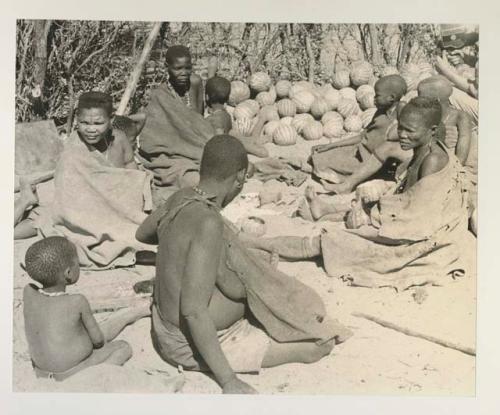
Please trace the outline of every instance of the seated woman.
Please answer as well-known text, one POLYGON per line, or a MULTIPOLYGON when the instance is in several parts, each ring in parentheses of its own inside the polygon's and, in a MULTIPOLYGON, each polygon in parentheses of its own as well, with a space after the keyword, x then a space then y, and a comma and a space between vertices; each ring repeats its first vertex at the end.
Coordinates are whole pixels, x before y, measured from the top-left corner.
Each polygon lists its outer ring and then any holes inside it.
POLYGON ((446 275, 455 275, 474 270, 474 260, 466 255, 474 252, 474 238, 467 230, 467 206, 460 174, 461 166, 455 155, 447 149, 437 137, 442 114, 439 101, 417 96, 403 108, 399 118, 398 132, 401 150, 414 152, 404 177, 395 190, 380 197, 378 201, 359 195, 347 218, 347 229, 334 228, 325 230, 320 237, 309 240, 285 237, 266 239, 247 238, 247 244, 255 248, 276 252, 285 258, 296 259, 322 255, 326 270, 330 275, 350 279, 353 284, 372 287, 391 286, 399 289, 429 282, 441 282, 446 275))

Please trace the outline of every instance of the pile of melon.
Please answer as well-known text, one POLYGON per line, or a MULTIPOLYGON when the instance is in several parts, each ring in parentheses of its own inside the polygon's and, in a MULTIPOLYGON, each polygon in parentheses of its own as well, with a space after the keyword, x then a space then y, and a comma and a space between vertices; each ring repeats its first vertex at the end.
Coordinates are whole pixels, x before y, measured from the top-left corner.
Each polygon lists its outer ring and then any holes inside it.
MULTIPOLYGON (((251 75, 247 82, 236 80, 231 83, 231 92, 227 108, 233 119, 233 127, 241 136, 250 136, 259 116, 266 118, 263 134, 270 137, 275 144, 282 146, 294 145, 300 137, 305 140, 312 141, 325 137, 331 140, 336 140, 350 133, 358 133, 370 123, 376 111, 374 101, 375 93, 374 86, 377 80, 370 62, 362 61, 353 64, 349 67, 345 66, 338 68, 333 76, 331 84, 317 85, 307 81, 292 82, 285 79, 278 80, 274 85, 268 73, 258 72, 251 75)), ((413 66, 403 69, 401 74, 409 84, 409 90, 415 90, 419 80, 423 79, 430 72, 428 67, 413 66)), ((379 74, 382 76, 398 72, 396 68, 387 67, 379 74)))

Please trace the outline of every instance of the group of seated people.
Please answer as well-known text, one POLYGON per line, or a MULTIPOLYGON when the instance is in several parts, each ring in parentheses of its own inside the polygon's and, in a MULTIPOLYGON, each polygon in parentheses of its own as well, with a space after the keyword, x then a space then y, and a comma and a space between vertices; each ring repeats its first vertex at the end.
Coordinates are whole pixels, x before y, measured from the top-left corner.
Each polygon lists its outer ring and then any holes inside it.
MULTIPOLYGON (((114 225, 111 215, 95 226, 102 227, 99 256, 90 257, 94 242, 83 248, 63 230, 77 232, 90 217, 63 205, 52 218, 59 233, 49 234, 24 213, 38 201, 30 183, 22 183, 20 198, 16 207, 16 233, 28 237, 41 230, 44 238, 34 243, 26 252, 25 267, 30 277, 42 286, 28 285, 23 293, 26 332, 34 369, 39 376, 63 380, 85 368, 99 363, 124 364, 133 353, 125 341, 112 341, 126 325, 151 315, 151 340, 156 351, 166 362, 190 370, 211 371, 224 393, 256 393, 255 389, 235 375, 293 362, 312 363, 329 354, 336 343, 344 341, 350 336, 349 330, 327 316, 322 299, 309 287, 277 270, 270 254, 293 260, 322 256, 329 275, 351 275, 359 285, 375 286, 394 285, 405 287, 426 282, 434 266, 436 279, 460 269, 460 239, 467 230, 468 211, 476 208, 470 203, 463 171, 468 164, 472 133, 468 115, 448 105, 453 86, 444 77, 434 76, 419 83, 418 96, 405 104, 400 101, 407 91, 405 81, 398 75, 383 76, 375 85, 377 113, 363 134, 312 149, 311 162, 329 195, 318 195, 308 187, 300 215, 313 221, 332 217, 345 219, 345 228, 328 230, 312 238, 285 236, 270 238, 255 238, 240 232, 220 213, 240 193, 250 172, 248 153, 264 155, 260 133, 268 115, 261 114, 251 139, 240 138, 232 131, 231 118, 224 107, 230 92, 230 82, 218 76, 207 80, 205 92, 200 78, 193 74, 189 49, 176 45, 167 52, 168 81, 153 93, 146 115, 113 119, 111 97, 101 92, 82 93, 77 108, 77 126, 61 158, 61 169, 55 176, 57 202, 78 205, 82 186, 89 186, 97 206, 87 206, 92 215, 102 216, 102 200, 124 219, 114 225), (87 300, 82 295, 68 295, 66 286, 78 282, 80 266, 107 255, 127 255, 135 250, 109 248, 111 243, 131 229, 138 244, 157 246, 156 269, 151 306, 121 310, 100 326, 96 323, 87 300), (394 180, 380 179, 377 175, 392 160, 400 164, 394 180), (126 190, 113 188, 119 181, 111 180, 109 189, 101 186, 114 171, 126 190), (118 192, 133 192, 134 202, 125 202, 118 192), (84 166, 100 166, 99 174, 86 174, 84 166), (65 198, 57 195, 73 187, 77 188, 65 198), (210 106, 205 120, 205 102, 210 106)), ((108 262, 104 266, 131 265, 108 262)))

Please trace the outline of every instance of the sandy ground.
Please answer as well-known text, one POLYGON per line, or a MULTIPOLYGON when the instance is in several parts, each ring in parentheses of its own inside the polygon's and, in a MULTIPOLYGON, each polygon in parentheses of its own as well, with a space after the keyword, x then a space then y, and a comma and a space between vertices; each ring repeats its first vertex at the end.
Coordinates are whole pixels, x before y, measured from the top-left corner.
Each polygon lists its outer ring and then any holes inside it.
MULTIPOLYGON (((425 300, 419 304, 414 298, 415 288, 398 293, 391 288, 373 289, 353 287, 327 276, 319 261, 303 261, 291 263, 279 262, 280 269, 314 288, 323 299, 330 314, 352 329, 354 334, 346 343, 336 346, 331 355, 314 364, 291 364, 263 370, 257 375, 241 375, 243 379, 265 394, 330 394, 471 396, 475 394, 475 358, 467 354, 385 328, 373 322, 352 316, 352 312, 363 312, 431 336, 469 347, 475 347, 476 309, 476 276, 444 281, 442 286, 425 286, 425 300)), ((178 370, 164 362, 158 357, 151 344, 149 317, 127 328, 119 337, 131 343, 135 356, 122 368, 110 368, 89 374, 66 389, 49 381, 36 380, 32 371, 24 331, 22 312, 22 289, 30 280, 20 266, 27 248, 34 240, 15 242, 14 297, 13 382, 15 391, 46 391, 51 390, 102 391, 171 392, 180 389, 182 393, 220 393, 220 389, 210 377, 202 373, 185 372, 183 377, 178 375, 178 370), (113 379, 122 379, 127 385, 114 389, 109 387, 108 377, 102 373, 113 373, 113 379)), ((246 216, 257 214, 267 222, 267 236, 313 234, 319 231, 319 225, 288 218, 295 209, 307 183, 297 189, 289 188, 283 202, 278 205, 270 205, 260 208, 257 195, 262 183, 250 179, 239 198, 226 210, 225 215, 237 224, 246 216)), ((132 284, 154 276, 154 267, 137 266, 133 268, 94 272, 83 272, 78 285, 69 289, 86 295, 94 308, 102 310, 114 304, 131 304, 145 300, 133 293, 132 284)), ((312 143, 300 142, 298 148, 278 149, 270 144, 273 154, 290 155, 305 154, 312 143)), ((101 312, 96 315, 99 320, 106 319, 109 313, 101 312)))

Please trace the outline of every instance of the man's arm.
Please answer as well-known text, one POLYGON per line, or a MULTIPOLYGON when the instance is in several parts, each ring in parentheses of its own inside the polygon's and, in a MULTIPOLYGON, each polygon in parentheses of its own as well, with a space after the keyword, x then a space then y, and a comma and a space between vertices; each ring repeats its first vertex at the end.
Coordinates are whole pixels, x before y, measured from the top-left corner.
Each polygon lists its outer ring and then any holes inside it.
POLYGON ((137 135, 139 135, 144 127, 144 126, 146 122, 147 115, 144 113, 138 113, 127 116, 136 124, 137 131, 137 135))
POLYGON ((157 231, 161 217, 165 214, 166 210, 164 204, 150 214, 143 222, 139 227, 136 232, 135 236, 138 241, 147 244, 156 245, 159 243, 158 238, 157 231))
POLYGON ((192 240, 189 247, 181 288, 180 312, 187 322, 194 344, 213 373, 217 381, 224 389, 227 384, 234 383, 237 379, 222 350, 218 339, 215 325, 208 311, 209 302, 214 292, 219 262, 223 244, 223 224, 220 218, 209 212, 201 219, 196 231, 196 236, 192 240))
POLYGON ((471 139, 472 129, 471 122, 469 116, 465 113, 459 112, 457 121, 458 139, 455 151, 457 157, 463 165, 466 163, 469 154, 471 143, 471 139))
POLYGON ((448 62, 446 58, 442 58, 438 56, 436 59, 436 68, 438 71, 458 88, 463 91, 469 94, 470 92, 470 85, 468 81, 464 78, 460 76, 448 62))
POLYGON ((121 137, 120 139, 122 147, 123 153, 123 159, 125 168, 129 169, 133 169, 137 170, 138 168, 134 158, 134 152, 130 143, 125 137, 121 137))
POLYGON ((356 145, 362 142, 363 137, 363 133, 357 135, 336 141, 330 144, 320 145, 312 147, 312 153, 319 153, 327 151, 331 149, 345 146, 356 145))
POLYGON ((80 296, 81 318, 84 326, 88 333, 91 340, 93 344, 94 348, 99 348, 103 346, 105 342, 104 334, 102 332, 98 324, 93 315, 88 301, 84 296, 80 296))

